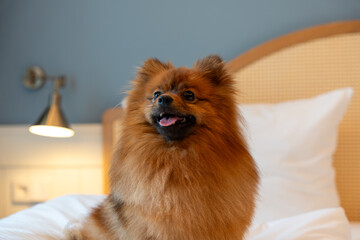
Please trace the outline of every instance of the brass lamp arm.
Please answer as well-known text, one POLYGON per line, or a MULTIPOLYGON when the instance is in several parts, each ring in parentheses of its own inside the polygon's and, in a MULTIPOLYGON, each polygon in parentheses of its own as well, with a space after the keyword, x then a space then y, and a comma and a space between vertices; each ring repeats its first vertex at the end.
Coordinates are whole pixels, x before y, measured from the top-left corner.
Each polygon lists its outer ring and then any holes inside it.
POLYGON ((32 66, 27 69, 24 74, 23 81, 24 86, 28 88, 29 89, 35 90, 41 88, 45 84, 46 80, 50 80, 54 81, 54 90, 56 91, 65 86, 66 79, 65 76, 52 76, 46 75, 45 71, 40 67, 38 66, 32 66))

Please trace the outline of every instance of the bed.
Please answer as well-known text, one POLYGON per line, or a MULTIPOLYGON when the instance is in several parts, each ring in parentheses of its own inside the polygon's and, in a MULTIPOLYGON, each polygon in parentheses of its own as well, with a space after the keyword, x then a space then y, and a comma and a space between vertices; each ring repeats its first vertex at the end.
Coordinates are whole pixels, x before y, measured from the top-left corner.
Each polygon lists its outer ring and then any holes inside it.
MULTIPOLYGON (((298 31, 267 42, 235 58, 227 63, 228 71, 233 75, 240 92, 238 98, 239 108, 245 119, 246 133, 251 151, 260 168, 262 177, 259 197, 254 222, 246 238, 251 240, 272 239, 351 239, 356 240, 360 238, 360 21, 347 21, 327 24, 298 31)), ((78 222, 95 206, 104 199, 105 195, 71 195, 53 199, 0 220, 0 239, 62 239, 63 229, 71 222, 78 222)), ((107 173, 112 152, 121 130, 122 107, 108 109, 103 116, 103 133, 105 194, 109 191, 107 173)))

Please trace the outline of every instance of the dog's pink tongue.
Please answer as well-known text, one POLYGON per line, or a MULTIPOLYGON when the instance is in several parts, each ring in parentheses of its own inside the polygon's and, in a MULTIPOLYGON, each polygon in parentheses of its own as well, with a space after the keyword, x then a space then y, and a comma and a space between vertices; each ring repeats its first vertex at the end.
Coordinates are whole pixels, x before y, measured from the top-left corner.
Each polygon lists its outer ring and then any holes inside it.
POLYGON ((162 126, 169 126, 175 124, 176 121, 178 120, 182 120, 182 118, 178 117, 174 116, 176 117, 165 117, 160 120, 159 123, 162 126))

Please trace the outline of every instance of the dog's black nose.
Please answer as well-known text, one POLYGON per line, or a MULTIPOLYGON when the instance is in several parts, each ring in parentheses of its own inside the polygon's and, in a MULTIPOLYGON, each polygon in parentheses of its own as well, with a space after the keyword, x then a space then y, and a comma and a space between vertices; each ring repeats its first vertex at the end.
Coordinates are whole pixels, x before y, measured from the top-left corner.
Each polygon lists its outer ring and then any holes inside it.
POLYGON ((161 105, 166 106, 171 104, 173 100, 174 99, 169 96, 165 95, 161 96, 158 98, 158 104, 161 105))

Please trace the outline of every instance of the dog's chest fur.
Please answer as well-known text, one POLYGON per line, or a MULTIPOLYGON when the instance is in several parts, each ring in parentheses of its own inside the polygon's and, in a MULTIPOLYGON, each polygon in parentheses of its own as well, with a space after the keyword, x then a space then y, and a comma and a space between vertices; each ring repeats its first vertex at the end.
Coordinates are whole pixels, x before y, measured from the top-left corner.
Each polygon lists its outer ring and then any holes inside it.
MULTIPOLYGON (((124 201, 125 211, 124 213, 130 222, 134 221, 135 228, 130 232, 146 231, 149 236, 155 235, 159 239, 191 239, 195 236, 199 239, 219 239, 224 233, 217 229, 221 225, 220 229, 229 233, 229 240, 231 234, 236 235, 236 230, 229 231, 229 228, 236 228, 232 225, 239 222, 236 218, 244 214, 245 206, 242 206, 242 202, 232 200, 244 198, 238 194, 244 191, 240 184, 233 183, 241 180, 241 175, 235 176, 220 164, 222 155, 215 156, 216 159, 210 159, 209 155, 195 149, 181 149, 173 147, 162 150, 158 149, 151 155, 147 152, 143 154, 139 149, 121 160, 118 165, 118 173, 116 181, 113 185, 113 194, 124 201), (151 156, 146 159, 142 156, 151 156)), ((143 151, 152 151, 153 148, 142 148, 143 151)))

